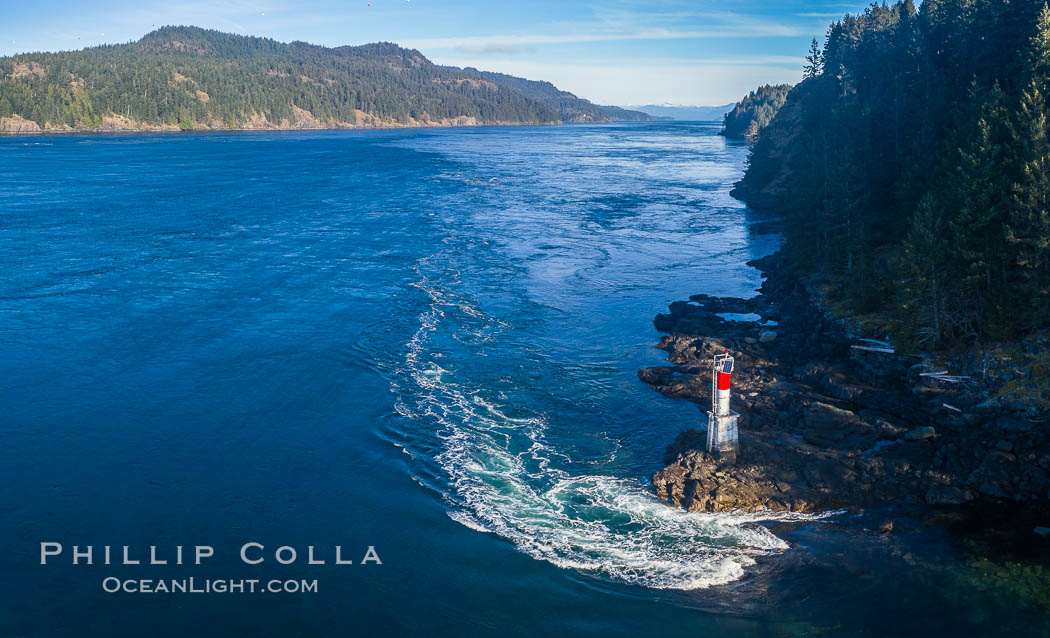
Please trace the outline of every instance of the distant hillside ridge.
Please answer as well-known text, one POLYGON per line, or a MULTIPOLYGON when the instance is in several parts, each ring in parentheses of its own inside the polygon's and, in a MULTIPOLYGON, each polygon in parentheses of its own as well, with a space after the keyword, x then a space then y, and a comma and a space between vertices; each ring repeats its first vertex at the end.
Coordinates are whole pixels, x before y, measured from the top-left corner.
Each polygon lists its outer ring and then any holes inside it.
POLYGON ((554 124, 564 120, 559 110, 504 83, 434 64, 417 51, 386 43, 331 48, 300 42, 283 43, 267 38, 236 35, 189 26, 165 26, 146 35, 137 42, 55 53, 32 53, 0 58, 0 131, 17 132, 77 130, 330 128, 507 124, 554 124))
POLYGON ((564 122, 646 121, 653 119, 648 114, 619 107, 597 105, 572 93, 558 89, 552 83, 544 81, 536 81, 496 72, 481 71, 472 67, 463 68, 447 67, 452 70, 471 74, 475 76, 515 90, 530 98, 543 102, 557 111, 564 122))
POLYGON ((722 122, 724 116, 735 106, 734 102, 725 105, 715 106, 693 106, 664 104, 660 105, 628 106, 630 108, 646 113, 655 118, 662 120, 695 121, 713 121, 722 122))
POLYGON ((732 138, 743 138, 753 141, 758 139, 763 129, 771 123, 779 110, 784 104, 793 85, 787 84, 763 85, 747 94, 725 117, 722 135, 732 138))

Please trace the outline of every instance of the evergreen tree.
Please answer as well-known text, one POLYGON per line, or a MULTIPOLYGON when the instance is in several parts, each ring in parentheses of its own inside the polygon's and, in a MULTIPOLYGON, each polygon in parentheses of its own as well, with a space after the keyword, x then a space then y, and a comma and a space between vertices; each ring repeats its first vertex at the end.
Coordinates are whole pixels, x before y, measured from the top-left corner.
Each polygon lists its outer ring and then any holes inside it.
POLYGON ((895 268, 900 277, 896 300, 905 316, 905 341, 924 346, 932 346, 942 342, 946 332, 952 330, 951 324, 956 314, 946 309, 946 289, 949 285, 945 265, 948 255, 948 242, 945 234, 943 214, 931 193, 927 193, 919 202, 908 233, 905 239, 895 268))
POLYGON ((806 63, 803 68, 803 79, 811 79, 821 74, 823 70, 824 59, 822 50, 816 38, 812 38, 809 51, 805 59, 806 63))
POLYGON ((973 86, 971 94, 973 101, 980 104, 969 141, 960 151, 950 191, 955 216, 948 222, 948 231, 951 242, 951 265, 958 297, 973 300, 965 309, 965 316, 954 318, 958 336, 1003 336, 1009 332, 1010 316, 1007 312, 1006 272, 1003 251, 1004 235, 1003 231, 1010 204, 1002 168, 1009 157, 1010 127, 1005 94, 996 83, 982 101, 977 85, 973 86))
POLYGON ((806 60, 806 79, 793 89, 756 144, 737 192, 761 202, 778 201, 786 214, 787 249, 800 268, 819 274, 841 292, 840 300, 855 311, 882 313, 888 320, 899 320, 914 342, 945 345, 960 341, 1007 338, 1050 325, 1050 110, 1050 11, 1043 0, 926 0, 918 10, 911 0, 875 5, 830 25, 823 50, 812 46, 806 60))
POLYGON ((1022 94, 1017 112, 1012 142, 1018 154, 1017 181, 1013 184, 1011 205, 1006 226, 1006 242, 1012 258, 1018 294, 1027 297, 1026 303, 1020 305, 1021 321, 1024 328, 1031 329, 1050 316, 1050 134, 1047 103, 1044 89, 1050 81, 1050 9, 1045 4, 1040 13, 1036 35, 1032 39, 1027 72, 1030 81, 1022 94))

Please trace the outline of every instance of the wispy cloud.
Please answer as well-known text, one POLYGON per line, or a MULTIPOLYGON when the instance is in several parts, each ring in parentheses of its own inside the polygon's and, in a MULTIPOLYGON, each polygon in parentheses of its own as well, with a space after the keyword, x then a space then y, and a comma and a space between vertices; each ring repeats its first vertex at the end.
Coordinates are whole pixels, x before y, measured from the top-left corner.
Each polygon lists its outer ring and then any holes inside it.
POLYGON ((526 46, 636 41, 717 40, 740 38, 790 38, 808 34, 811 30, 808 25, 786 24, 783 20, 726 10, 696 9, 682 2, 666 6, 654 5, 643 10, 638 8, 636 3, 608 2, 590 7, 590 15, 570 21, 551 21, 533 26, 531 33, 519 33, 425 38, 402 40, 402 44, 416 48, 486 52, 503 52, 526 46))
POLYGON ((801 58, 794 56, 760 55, 756 56, 720 57, 698 58, 684 58, 676 61, 686 65, 728 65, 732 66, 751 65, 765 65, 788 66, 794 67, 801 66, 802 62, 801 58))
POLYGON ((526 45, 589 43, 599 42, 709 39, 718 39, 748 37, 795 37, 806 34, 804 30, 796 27, 781 25, 768 25, 760 29, 725 28, 692 30, 680 30, 652 29, 627 33, 591 33, 551 34, 499 35, 430 38, 402 40, 401 45, 419 49, 461 49, 465 47, 512 47, 526 45))
POLYGON ((498 44, 494 43, 481 46, 470 45, 457 46, 453 48, 460 53, 483 55, 497 54, 501 55, 520 55, 534 51, 536 47, 529 45, 523 46, 508 44, 498 44))

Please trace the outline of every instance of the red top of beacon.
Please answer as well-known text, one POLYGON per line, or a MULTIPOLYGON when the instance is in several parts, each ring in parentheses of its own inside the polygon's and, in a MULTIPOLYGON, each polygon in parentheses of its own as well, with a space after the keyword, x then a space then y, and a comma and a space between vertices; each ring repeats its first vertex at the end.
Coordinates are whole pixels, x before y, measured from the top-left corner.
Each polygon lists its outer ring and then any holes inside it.
POLYGON ((733 359, 728 359, 723 362, 722 368, 718 372, 718 381, 717 386, 718 390, 729 390, 731 386, 731 375, 733 367, 733 359))

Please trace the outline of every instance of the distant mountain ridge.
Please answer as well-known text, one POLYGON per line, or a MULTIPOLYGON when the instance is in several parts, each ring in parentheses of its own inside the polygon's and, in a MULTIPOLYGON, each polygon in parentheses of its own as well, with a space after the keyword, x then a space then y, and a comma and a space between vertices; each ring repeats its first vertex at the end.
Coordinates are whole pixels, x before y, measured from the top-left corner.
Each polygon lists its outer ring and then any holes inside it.
POLYGON ((628 106, 628 108, 643 112, 653 117, 661 119, 692 121, 722 121, 725 115, 734 108, 735 102, 719 106, 700 106, 672 105, 668 104, 660 105, 628 106))
POLYGON ((548 83, 477 71, 465 71, 433 64, 418 51, 386 43, 331 48, 300 42, 283 43, 267 38, 237 35, 189 26, 165 26, 146 35, 137 42, 55 53, 32 53, 0 58, 0 132, 83 130, 276 129, 478 125, 489 124, 552 124, 568 121, 608 121, 632 114, 594 105, 548 83))
POLYGON ((531 80, 496 72, 481 71, 472 67, 463 68, 447 67, 453 70, 471 74, 476 76, 516 90, 528 97, 545 103, 557 110, 564 122, 647 121, 653 119, 649 114, 635 110, 629 110, 621 107, 596 105, 569 92, 559 89, 549 82, 531 80))

